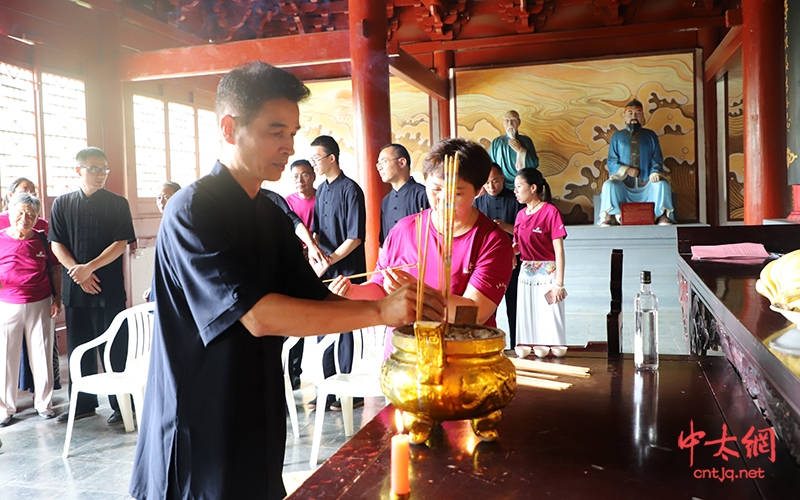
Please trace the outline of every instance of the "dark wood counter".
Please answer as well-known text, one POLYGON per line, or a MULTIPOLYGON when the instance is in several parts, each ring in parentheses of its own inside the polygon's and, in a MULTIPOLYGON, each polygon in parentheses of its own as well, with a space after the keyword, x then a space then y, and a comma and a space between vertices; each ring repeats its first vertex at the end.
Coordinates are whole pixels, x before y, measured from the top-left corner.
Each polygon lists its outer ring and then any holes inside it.
POLYGON ((769 252, 784 253, 800 248, 800 227, 775 225, 714 228, 678 228, 678 258, 680 297, 685 329, 692 354, 704 355, 710 349, 720 348, 739 374, 744 385, 774 426, 781 439, 785 441, 792 455, 800 462, 800 373, 795 373, 769 348, 769 341, 785 333, 793 326, 780 314, 769 309, 770 302, 755 290, 755 284, 765 263, 748 264, 691 260, 691 246, 747 242, 763 243, 769 252))
MULTIPOLYGON (((519 387, 514 399, 503 411, 499 442, 482 444, 473 434, 467 421, 445 422, 431 446, 412 446, 411 497, 415 499, 528 499, 533 498, 590 499, 786 499, 800 491, 800 470, 779 440, 770 448, 775 458, 764 452, 750 457, 742 441, 752 427, 756 435, 770 427, 749 397, 730 364, 723 358, 694 359, 684 356, 663 356, 658 374, 636 374, 630 356, 612 360, 589 352, 553 361, 591 367, 590 378, 567 378, 575 384, 565 392, 519 387), (721 439, 724 427, 737 440, 726 445, 738 455, 715 456, 721 445, 706 443, 721 439), (692 451, 679 446, 679 436, 688 437, 692 429, 706 433, 692 451), (720 480, 709 476, 723 474, 723 468, 755 477, 720 480)), ((394 407, 388 406, 287 498, 292 499, 389 499, 390 440, 394 432, 394 407)))

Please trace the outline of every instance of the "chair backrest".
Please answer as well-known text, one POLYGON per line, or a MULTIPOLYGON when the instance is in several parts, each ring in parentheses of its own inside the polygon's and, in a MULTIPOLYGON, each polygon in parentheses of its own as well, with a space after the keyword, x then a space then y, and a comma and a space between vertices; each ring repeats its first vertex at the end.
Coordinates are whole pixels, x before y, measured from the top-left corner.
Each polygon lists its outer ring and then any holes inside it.
MULTIPOLYGON (((384 344, 386 340, 388 327, 384 326, 375 326, 353 330, 353 360, 351 373, 379 373, 384 357, 384 344)), ((309 374, 312 380, 319 381, 323 379, 322 368, 322 357, 324 352, 329 346, 333 345, 335 369, 337 373, 342 373, 339 366, 338 349, 340 334, 327 334, 318 344, 315 337, 306 337, 306 343, 303 357, 309 356, 311 370, 309 374)))
POLYGON ((383 362, 385 345, 388 328, 385 326, 375 326, 353 331, 354 343, 354 350, 353 365, 351 373, 370 373, 375 374, 380 373, 381 366, 383 362))
MULTIPOLYGON (((113 331, 118 332, 123 323, 127 323, 128 331, 128 351, 125 371, 134 370, 148 370, 150 354, 152 343, 152 337, 154 322, 155 302, 147 302, 126 309, 117 314, 107 331, 113 331)), ((105 365, 110 372, 110 348, 106 348, 105 353, 105 365)), ((112 339, 109 344, 113 343, 112 339)))

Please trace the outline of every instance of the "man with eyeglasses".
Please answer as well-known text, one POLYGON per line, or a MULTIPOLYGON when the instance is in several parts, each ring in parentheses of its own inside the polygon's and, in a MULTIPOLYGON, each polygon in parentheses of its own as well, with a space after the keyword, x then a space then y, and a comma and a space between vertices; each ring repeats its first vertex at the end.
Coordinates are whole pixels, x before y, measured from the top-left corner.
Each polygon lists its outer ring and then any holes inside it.
POLYGON ((383 198, 381 205, 381 226, 379 242, 382 247, 390 230, 403 218, 429 208, 429 204, 424 185, 418 183, 411 176, 411 161, 409 151, 400 144, 391 143, 383 147, 379 154, 376 166, 382 181, 391 184, 393 190, 383 198))
MULTIPOLYGON (((321 249, 330 256, 330 266, 321 278, 332 279, 340 275, 347 276, 366 272, 366 258, 363 244, 366 234, 366 211, 364 194, 356 182, 344 175, 339 165, 340 148, 337 142, 330 136, 322 135, 311 141, 312 155, 310 159, 316 174, 326 179, 318 186, 314 212, 313 231, 321 249)), ((352 367, 353 351, 353 343, 352 332, 343 332, 339 345, 339 365, 342 373, 349 373, 352 367)), ((336 374, 332 345, 323 355, 323 371, 326 378, 336 374)), ((340 410, 339 401, 319 402, 326 409, 340 410)), ((317 408, 317 400, 308 403, 310 408, 317 408)), ((364 403, 356 397, 354 407, 364 403)), ((354 282, 363 282, 364 278, 355 278, 354 282)))
MULTIPOLYGON (((68 352, 70 356, 76 347, 101 335, 110 325, 115 316, 125 308, 126 304, 122 257, 128 245, 136 240, 129 206, 126 198, 104 189, 109 170, 105 153, 98 148, 91 147, 78 151, 76 172, 80 177, 80 189, 57 197, 52 206, 49 235, 53 252, 63 266, 62 290, 66 319, 68 352)), ((118 334, 110 354, 111 363, 115 371, 124 369, 127 353, 127 329, 124 325, 118 334)), ((95 414, 98 404, 96 395, 79 393, 75 419, 88 417, 95 414)), ((96 355, 82 357, 81 369, 84 376, 98 373, 96 355)), ((107 421, 109 425, 123 423, 116 396, 108 396, 113 412, 107 421)), ((57 422, 67 422, 68 411, 57 417, 57 422)), ((102 347, 99 358, 103 359, 102 347)))
POLYGON ((516 172, 524 168, 538 168, 539 160, 532 139, 525 135, 518 133, 521 122, 519 113, 512 109, 503 115, 503 126, 505 134, 494 139, 490 146, 489 153, 492 161, 500 166, 505 178, 505 188, 513 192, 516 172))

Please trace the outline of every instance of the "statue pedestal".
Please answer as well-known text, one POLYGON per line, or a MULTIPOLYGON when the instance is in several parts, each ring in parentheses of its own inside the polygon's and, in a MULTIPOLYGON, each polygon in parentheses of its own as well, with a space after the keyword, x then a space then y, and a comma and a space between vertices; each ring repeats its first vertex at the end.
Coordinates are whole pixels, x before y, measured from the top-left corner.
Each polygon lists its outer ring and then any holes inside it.
POLYGON ((620 221, 621 225, 654 225, 654 203, 650 202, 633 202, 629 203, 620 203, 621 220, 620 221))

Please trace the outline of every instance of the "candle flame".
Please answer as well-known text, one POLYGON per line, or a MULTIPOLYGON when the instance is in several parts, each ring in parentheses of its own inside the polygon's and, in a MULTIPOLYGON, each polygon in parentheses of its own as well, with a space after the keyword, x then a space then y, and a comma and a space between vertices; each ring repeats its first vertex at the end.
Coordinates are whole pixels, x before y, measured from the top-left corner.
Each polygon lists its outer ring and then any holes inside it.
POLYGON ((404 428, 402 418, 402 413, 401 411, 396 409, 395 416, 395 422, 397 430, 398 433, 402 433, 402 432, 404 428))

